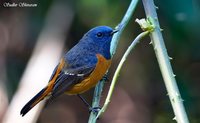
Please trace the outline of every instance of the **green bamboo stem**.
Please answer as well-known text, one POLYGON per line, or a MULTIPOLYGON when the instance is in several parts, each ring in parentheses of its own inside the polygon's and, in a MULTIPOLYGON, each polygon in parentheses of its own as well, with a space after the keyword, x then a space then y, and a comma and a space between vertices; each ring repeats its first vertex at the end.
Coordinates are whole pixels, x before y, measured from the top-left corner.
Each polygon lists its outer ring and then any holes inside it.
POLYGON ((173 71, 170 62, 170 58, 167 53, 167 52, 161 32, 162 30, 160 27, 156 11, 156 8, 154 4, 153 0, 142 0, 144 6, 145 12, 147 17, 154 26, 155 27, 154 31, 151 32, 150 35, 155 52, 159 65, 168 93, 175 115, 176 116, 172 119, 175 120, 179 123, 189 123, 188 117, 187 117, 184 106, 183 105, 183 101, 179 92, 175 78, 175 76, 173 73, 173 71))
MULTIPOLYGON (((111 46, 111 47, 110 51, 112 56, 114 55, 119 41, 121 35, 125 27, 129 21, 132 16, 133 13, 135 9, 138 2, 138 0, 132 0, 126 13, 123 18, 121 22, 118 26, 119 30, 116 34, 115 33, 112 39, 111 46)), ((95 88, 95 91, 93 97, 92 107, 99 107, 100 98, 101 92, 102 94, 102 89, 105 82, 105 80, 103 80, 99 82, 95 88)), ((96 123, 96 115, 98 114, 91 112, 90 115, 88 122, 89 123, 96 123)))
POLYGON ((122 67, 128 56, 135 47, 138 42, 139 44, 139 40, 140 42, 142 38, 146 36, 149 32, 150 31, 147 31, 143 32, 137 36, 130 46, 128 48, 122 58, 115 72, 114 76, 112 80, 108 94, 104 104, 102 108, 99 112, 96 118, 97 118, 103 114, 107 108, 109 103, 110 103, 111 97, 113 93, 113 91, 115 87, 117 80, 119 76, 120 70, 121 72, 122 67))

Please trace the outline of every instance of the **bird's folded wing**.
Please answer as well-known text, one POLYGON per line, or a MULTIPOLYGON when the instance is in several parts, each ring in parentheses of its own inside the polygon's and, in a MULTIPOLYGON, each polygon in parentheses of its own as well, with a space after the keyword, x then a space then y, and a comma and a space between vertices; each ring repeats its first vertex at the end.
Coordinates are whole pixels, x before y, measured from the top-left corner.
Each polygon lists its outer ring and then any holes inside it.
POLYGON ((91 65, 89 66, 85 66, 74 68, 69 68, 67 67, 62 70, 56 80, 54 84, 54 86, 51 94, 51 98, 57 97, 58 96, 66 91, 71 87, 76 84, 80 82, 84 79, 90 75, 95 68, 95 65, 91 65))

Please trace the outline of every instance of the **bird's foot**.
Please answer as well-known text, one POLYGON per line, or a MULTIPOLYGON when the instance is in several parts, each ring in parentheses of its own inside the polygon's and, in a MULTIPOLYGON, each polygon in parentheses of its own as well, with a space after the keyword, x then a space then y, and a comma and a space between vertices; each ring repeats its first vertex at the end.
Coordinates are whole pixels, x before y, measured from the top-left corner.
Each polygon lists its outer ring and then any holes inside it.
POLYGON ((100 80, 103 80, 107 82, 109 81, 108 75, 104 75, 102 79, 100 80))
POLYGON ((101 109, 101 107, 93 107, 89 108, 89 113, 93 112, 94 113, 98 113, 101 109))

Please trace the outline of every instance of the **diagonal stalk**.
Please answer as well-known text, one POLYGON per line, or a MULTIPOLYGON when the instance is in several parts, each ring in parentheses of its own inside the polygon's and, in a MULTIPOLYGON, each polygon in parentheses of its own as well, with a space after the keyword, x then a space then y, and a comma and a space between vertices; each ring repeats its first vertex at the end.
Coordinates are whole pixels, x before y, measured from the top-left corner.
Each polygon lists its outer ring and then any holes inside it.
POLYGON ((142 38, 146 36, 149 32, 150 31, 147 31, 143 32, 137 36, 130 46, 128 48, 122 58, 116 70, 110 86, 108 94, 104 104, 102 108, 99 112, 96 118, 97 118, 103 114, 107 108, 108 104, 110 103, 111 97, 113 93, 113 91, 115 87, 115 85, 119 76, 120 70, 121 72, 122 67, 126 60, 128 56, 135 47, 138 42, 139 44, 139 40, 140 42, 142 38))
POLYGON ((160 28, 155 6, 153 0, 142 0, 146 15, 149 20, 154 26, 154 31, 151 32, 150 35, 154 48, 155 52, 159 65, 168 93, 173 109, 175 116, 173 120, 175 120, 179 123, 189 123, 185 110, 184 106, 183 105, 183 101, 179 92, 175 78, 175 76, 173 73, 173 71, 170 62, 170 58, 167 53, 167 52, 162 35, 161 31, 163 30, 160 28))
MULTIPOLYGON (((138 2, 138 0, 132 0, 127 11, 118 27, 119 28, 119 32, 115 34, 114 35, 111 43, 111 47, 110 51, 112 56, 114 55, 119 41, 121 35, 125 27, 129 21, 135 9, 138 2)), ((95 107, 99 107, 100 97, 105 80, 103 80, 99 82, 95 88, 95 91, 93 97, 93 101, 92 106, 95 107)), ((96 117, 97 113, 95 113, 91 112, 90 115, 88 123, 96 123, 96 117)))

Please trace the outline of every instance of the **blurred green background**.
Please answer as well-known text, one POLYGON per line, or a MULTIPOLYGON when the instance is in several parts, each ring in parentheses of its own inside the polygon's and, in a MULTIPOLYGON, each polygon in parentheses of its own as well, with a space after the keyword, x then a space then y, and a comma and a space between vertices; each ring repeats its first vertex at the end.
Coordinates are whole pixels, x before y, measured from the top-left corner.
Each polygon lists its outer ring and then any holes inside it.
MULTIPOLYGON (((69 12, 60 10, 59 15, 71 14, 73 15, 69 30, 64 34, 65 38, 65 49, 68 49, 75 45, 85 32, 97 25, 107 25, 114 28, 122 19, 128 7, 130 0, 53 0, 34 0, 24 1, 30 3, 36 3, 38 7, 3 7, 4 1, 1 0, 0 11, 0 68, 0 79, 3 80, 1 85, 5 88, 10 103, 28 62, 31 56, 39 35, 44 26, 47 15, 51 9, 55 4, 65 6, 69 12)), ((164 83, 157 62, 152 45, 149 45, 150 40, 147 36, 141 43, 140 42, 127 60, 123 68, 118 81, 116 89, 109 108, 102 118, 97 122, 101 123, 171 123, 176 122, 172 120, 174 116, 164 83)), ((157 10, 161 27, 164 28, 163 35, 169 56, 173 58, 171 62, 177 80, 181 95, 184 100, 184 104, 191 123, 200 123, 200 0, 155 0, 155 4, 160 8, 157 10)), ((36 123, 62 123, 66 122, 73 123, 83 123, 87 122, 89 114, 87 110, 77 97, 63 95, 44 108, 39 117, 36 123)), ((140 27, 135 22, 135 18, 145 18, 142 2, 140 1, 131 19, 122 36, 112 63, 109 75, 111 81, 114 72, 123 54, 132 41, 141 31, 140 27)), ((87 99, 91 101, 93 93, 93 89, 84 95, 87 99)), ((106 92, 111 82, 107 82, 102 96, 103 100, 106 96, 106 92)), ((11 3, 20 1, 9 0, 10 4, 11 3)), ((0 118, 0 122, 3 116, 3 114, 0 118)))

